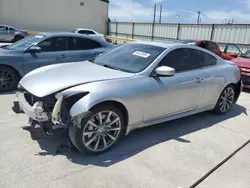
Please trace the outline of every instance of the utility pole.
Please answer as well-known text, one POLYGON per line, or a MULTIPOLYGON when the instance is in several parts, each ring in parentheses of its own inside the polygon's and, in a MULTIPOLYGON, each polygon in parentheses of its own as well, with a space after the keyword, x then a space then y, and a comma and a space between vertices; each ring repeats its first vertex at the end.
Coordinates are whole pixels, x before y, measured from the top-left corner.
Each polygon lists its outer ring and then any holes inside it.
POLYGON ((160 12, 159 23, 161 23, 162 17, 162 4, 160 7, 160 12))
POLYGON ((197 24, 200 24, 200 16, 201 12, 199 11, 198 10, 197 15, 198 13, 197 24))
POLYGON ((155 23, 156 15, 156 3, 154 6, 154 12, 153 23, 155 23))

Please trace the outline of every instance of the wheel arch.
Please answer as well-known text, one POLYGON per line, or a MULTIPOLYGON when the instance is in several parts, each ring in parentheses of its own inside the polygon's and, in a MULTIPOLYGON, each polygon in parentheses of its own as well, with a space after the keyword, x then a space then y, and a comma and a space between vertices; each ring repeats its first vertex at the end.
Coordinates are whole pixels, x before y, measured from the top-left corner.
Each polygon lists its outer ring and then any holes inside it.
POLYGON ((21 75, 17 70, 17 69, 10 65, 2 64, 0 64, 0 67, 6 67, 11 69, 15 71, 19 78, 20 79, 21 79, 21 75))
POLYGON ((125 127, 126 129, 129 121, 129 116, 127 108, 120 102, 113 100, 108 100, 106 101, 101 102, 97 104, 96 104, 90 108, 90 110, 99 106, 106 105, 112 105, 116 107, 120 110, 121 110, 124 118, 125 123, 125 127))

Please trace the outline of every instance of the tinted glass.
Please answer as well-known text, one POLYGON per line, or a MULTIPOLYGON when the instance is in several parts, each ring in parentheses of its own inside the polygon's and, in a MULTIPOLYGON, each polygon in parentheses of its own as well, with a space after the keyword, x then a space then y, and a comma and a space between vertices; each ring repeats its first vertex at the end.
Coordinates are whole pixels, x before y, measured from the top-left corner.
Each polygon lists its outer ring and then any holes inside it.
POLYGON ((227 52, 228 53, 234 52, 235 53, 239 53, 240 51, 240 49, 235 45, 228 45, 227 52))
POLYGON ((197 58, 198 58, 198 62, 200 66, 200 67, 211 66, 216 64, 217 63, 217 59, 211 55, 207 53, 200 51, 196 50, 197 58))
POLYGON ((94 63, 111 67, 122 71, 134 73, 140 72, 147 68, 165 49, 165 48, 150 45, 142 44, 128 43, 123 45, 122 45, 115 48, 97 57, 94 61, 94 63))
POLYGON ((215 43, 209 42, 207 44, 207 49, 211 51, 217 50, 217 45, 215 43))
POLYGON ((42 35, 35 35, 33 36, 29 36, 21 40, 6 47, 6 49, 15 50, 24 50, 31 46, 32 44, 37 43, 42 40, 42 38, 46 37, 42 35))
POLYGON ((88 30, 81 30, 77 33, 84 34, 88 34, 86 35, 92 34, 96 34, 92 31, 88 30))
POLYGON ((246 51, 242 56, 242 57, 249 58, 250 58, 250 50, 246 51))
POLYGON ((41 48, 41 51, 46 52, 63 51, 67 50, 67 37, 53 37, 55 38, 50 38, 41 42, 38 44, 36 45, 41 48))
POLYGON ((186 71, 212 65, 215 64, 216 64, 216 58, 215 58, 212 56, 201 51, 195 50, 196 49, 181 48, 183 49, 178 49, 174 50, 167 55, 162 61, 160 64, 160 66, 168 66, 173 68, 178 72, 186 71))
POLYGON ((100 43, 93 40, 83 38, 71 37, 68 40, 68 46, 69 50, 88 50, 97 48, 101 48, 103 46, 100 43))

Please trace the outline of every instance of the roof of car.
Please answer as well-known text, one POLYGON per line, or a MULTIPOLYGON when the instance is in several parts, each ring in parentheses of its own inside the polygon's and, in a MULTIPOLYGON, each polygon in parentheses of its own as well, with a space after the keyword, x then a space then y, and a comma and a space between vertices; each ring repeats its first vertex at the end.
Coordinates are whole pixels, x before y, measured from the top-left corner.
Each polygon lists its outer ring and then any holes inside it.
POLYGON ((98 40, 98 37, 94 36, 84 35, 76 33, 68 32, 41 32, 36 34, 41 35, 43 35, 47 37, 54 37, 61 36, 76 37, 80 37, 85 38, 94 39, 98 40))
POLYGON ((156 46, 160 47, 167 48, 174 46, 182 46, 187 44, 177 43, 164 43, 158 42, 144 41, 135 41, 137 42, 133 42, 136 43, 143 44, 156 46))

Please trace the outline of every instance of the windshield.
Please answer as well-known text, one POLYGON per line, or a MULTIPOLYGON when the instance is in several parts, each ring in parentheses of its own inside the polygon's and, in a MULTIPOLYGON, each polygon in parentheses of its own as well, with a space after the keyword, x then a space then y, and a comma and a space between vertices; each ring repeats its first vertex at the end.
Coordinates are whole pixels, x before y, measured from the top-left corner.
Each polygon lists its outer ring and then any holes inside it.
POLYGON ((249 58, 250 58, 250 50, 246 51, 242 56, 242 57, 249 58))
POLYGON ((124 44, 104 53, 96 58, 93 62, 97 64, 103 65, 103 66, 127 72, 133 73, 137 73, 142 71, 148 67, 166 48, 150 45, 142 44, 130 43, 126 43, 128 44, 124 44))
POLYGON ((33 44, 38 42, 43 38, 46 36, 42 35, 33 35, 28 37, 27 37, 21 40, 6 47, 6 49, 13 50, 24 50, 31 46, 33 44))

